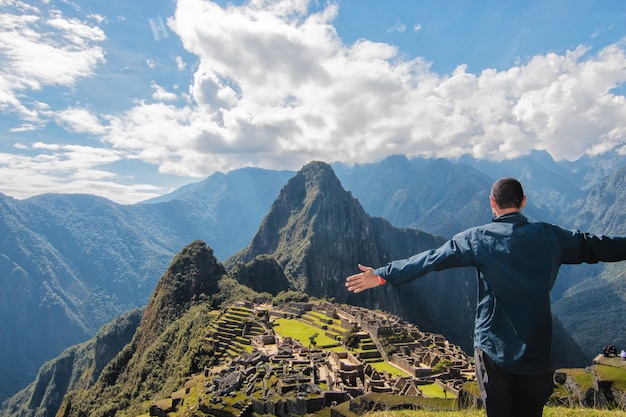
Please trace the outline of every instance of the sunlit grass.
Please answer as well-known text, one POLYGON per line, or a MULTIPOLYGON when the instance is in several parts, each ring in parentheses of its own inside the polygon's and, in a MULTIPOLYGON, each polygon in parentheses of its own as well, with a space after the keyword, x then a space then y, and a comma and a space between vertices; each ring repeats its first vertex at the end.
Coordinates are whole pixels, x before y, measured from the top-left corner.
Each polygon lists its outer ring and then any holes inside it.
POLYGON ((426 385, 421 385, 418 387, 424 394, 426 396, 433 398, 455 398, 456 396, 450 393, 446 393, 439 385, 435 384, 430 384, 426 385))
POLYGON ((593 375, 589 372, 585 371, 585 369, 579 368, 573 368, 571 369, 563 369, 562 371, 566 372, 570 376, 571 376, 582 389, 593 388, 593 375))
POLYGON ((317 333, 318 335, 315 339, 317 347, 318 346, 332 345, 337 343, 337 341, 325 335, 323 330, 301 321, 280 318, 275 321, 276 325, 273 330, 281 337, 290 337, 300 342, 304 346, 310 346, 310 337, 317 333))
POLYGON ((393 365, 389 363, 382 361, 384 362, 378 362, 370 363, 371 366, 379 372, 383 372, 383 371, 391 373, 393 375, 399 375, 404 377, 406 376, 410 376, 409 374, 393 365))
POLYGON ((626 370, 621 367, 610 366, 598 364, 595 367, 598 377, 602 380, 606 380, 613 381, 612 389, 613 388, 620 391, 626 391, 626 370))

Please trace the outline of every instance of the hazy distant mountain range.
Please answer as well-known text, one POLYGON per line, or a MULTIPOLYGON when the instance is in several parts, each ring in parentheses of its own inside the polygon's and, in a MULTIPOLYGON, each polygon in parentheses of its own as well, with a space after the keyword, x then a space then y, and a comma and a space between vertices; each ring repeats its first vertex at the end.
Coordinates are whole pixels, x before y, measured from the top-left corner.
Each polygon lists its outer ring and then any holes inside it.
MULTIPOLYGON (((556 163, 547 153, 537 152, 513 161, 491 163, 466 158, 456 161, 395 156, 373 164, 349 166, 341 164, 314 164, 299 173, 248 168, 224 174, 216 174, 160 198, 133 205, 121 205, 90 195, 43 195, 19 201, 0 194, 0 364, 0 402, 31 382, 42 364, 71 345, 90 339, 102 325, 131 309, 145 306, 161 274, 175 255, 192 241, 203 240, 229 269, 265 253, 273 254, 291 284, 314 295, 336 297, 338 301, 387 309, 431 329, 451 321, 457 325, 436 329, 465 348, 471 338, 472 272, 447 272, 440 278, 417 283, 415 294, 398 294, 389 289, 355 298, 348 296, 342 286, 344 276, 354 271, 357 262, 376 264, 432 246, 461 229, 489 221, 488 189, 496 178, 511 175, 523 181, 530 201, 526 213, 531 219, 553 221, 599 233, 625 234, 626 157, 609 154, 570 163, 556 163), (440 295, 419 299, 421 287, 440 295), (446 292, 441 292, 439 281, 445 283, 446 292), (459 309, 449 309, 451 299, 459 309)), ((563 269, 554 292, 555 312, 589 358, 607 342, 626 347, 626 337, 617 319, 624 316, 624 264, 563 269)))

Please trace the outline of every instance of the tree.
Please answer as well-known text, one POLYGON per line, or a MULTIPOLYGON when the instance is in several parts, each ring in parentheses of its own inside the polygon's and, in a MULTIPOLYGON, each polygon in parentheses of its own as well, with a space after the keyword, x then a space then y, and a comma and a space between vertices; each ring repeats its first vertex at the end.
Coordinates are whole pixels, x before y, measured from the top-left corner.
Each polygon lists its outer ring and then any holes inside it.
POLYGON ((358 346, 359 338, 357 334, 359 330, 358 326, 354 325, 353 325, 351 329, 343 335, 343 342, 345 346, 350 348, 354 348, 358 346))
POLYGON ((449 359, 443 359, 438 362, 437 362, 433 368, 432 368, 435 373, 439 373, 444 371, 450 367, 451 367, 452 363, 449 359))

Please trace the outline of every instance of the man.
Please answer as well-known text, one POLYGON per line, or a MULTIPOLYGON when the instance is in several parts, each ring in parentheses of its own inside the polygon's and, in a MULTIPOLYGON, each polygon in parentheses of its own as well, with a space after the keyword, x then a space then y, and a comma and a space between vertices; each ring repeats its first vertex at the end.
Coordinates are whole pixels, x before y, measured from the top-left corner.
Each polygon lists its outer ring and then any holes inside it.
POLYGON ((422 252, 407 259, 394 261, 379 269, 358 265, 361 272, 345 279, 348 290, 356 293, 387 283, 398 285, 421 277, 430 272, 459 267, 476 267, 478 280, 478 298, 474 334, 476 374, 486 412, 488 417, 541 416, 545 404, 553 391, 552 334, 550 291, 555 281, 560 265, 626 260, 626 237, 599 236, 565 229, 551 224, 530 222, 520 212, 527 202, 522 186, 516 179, 502 178, 492 186, 490 201, 494 217, 491 223, 469 229, 456 235, 439 248, 422 252))

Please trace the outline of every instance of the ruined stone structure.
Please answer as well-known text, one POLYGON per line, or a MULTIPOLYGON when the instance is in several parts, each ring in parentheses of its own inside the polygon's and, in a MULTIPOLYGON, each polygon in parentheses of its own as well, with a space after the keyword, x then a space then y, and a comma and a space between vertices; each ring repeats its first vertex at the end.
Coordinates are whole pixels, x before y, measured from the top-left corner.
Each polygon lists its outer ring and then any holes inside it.
MULTIPOLYGON (((473 369, 466 355, 457 347, 440 335, 423 332, 393 315, 356 307, 324 302, 311 303, 292 303, 276 308, 241 303, 220 316, 221 323, 214 325, 211 331, 212 339, 222 350, 222 366, 207 368, 201 378, 191 379, 198 385, 198 404, 185 406, 198 408, 206 413, 223 416, 245 416, 254 413, 282 416, 311 413, 369 393, 385 393, 418 397, 425 396, 419 387, 425 384, 437 383, 445 392, 457 397, 462 383, 473 378, 473 369), (316 326, 340 346, 342 336, 352 331, 359 342, 359 350, 332 350, 320 347, 312 349, 288 337, 280 339, 272 328, 272 317, 300 319, 316 326), (410 376, 377 371, 372 364, 384 359, 410 376), (319 312, 320 320, 306 319, 306 313, 319 312), (345 333, 330 328, 337 322, 345 333), (242 353, 245 346, 250 346, 252 353, 242 353), (232 355, 233 349, 238 347, 240 354, 232 355), (447 366, 436 366, 441 362, 447 366), (248 400, 234 400, 240 397, 248 400)), ((156 403, 151 411, 151 415, 164 415, 165 410, 156 403)), ((174 397, 166 404, 171 410, 174 397)))

